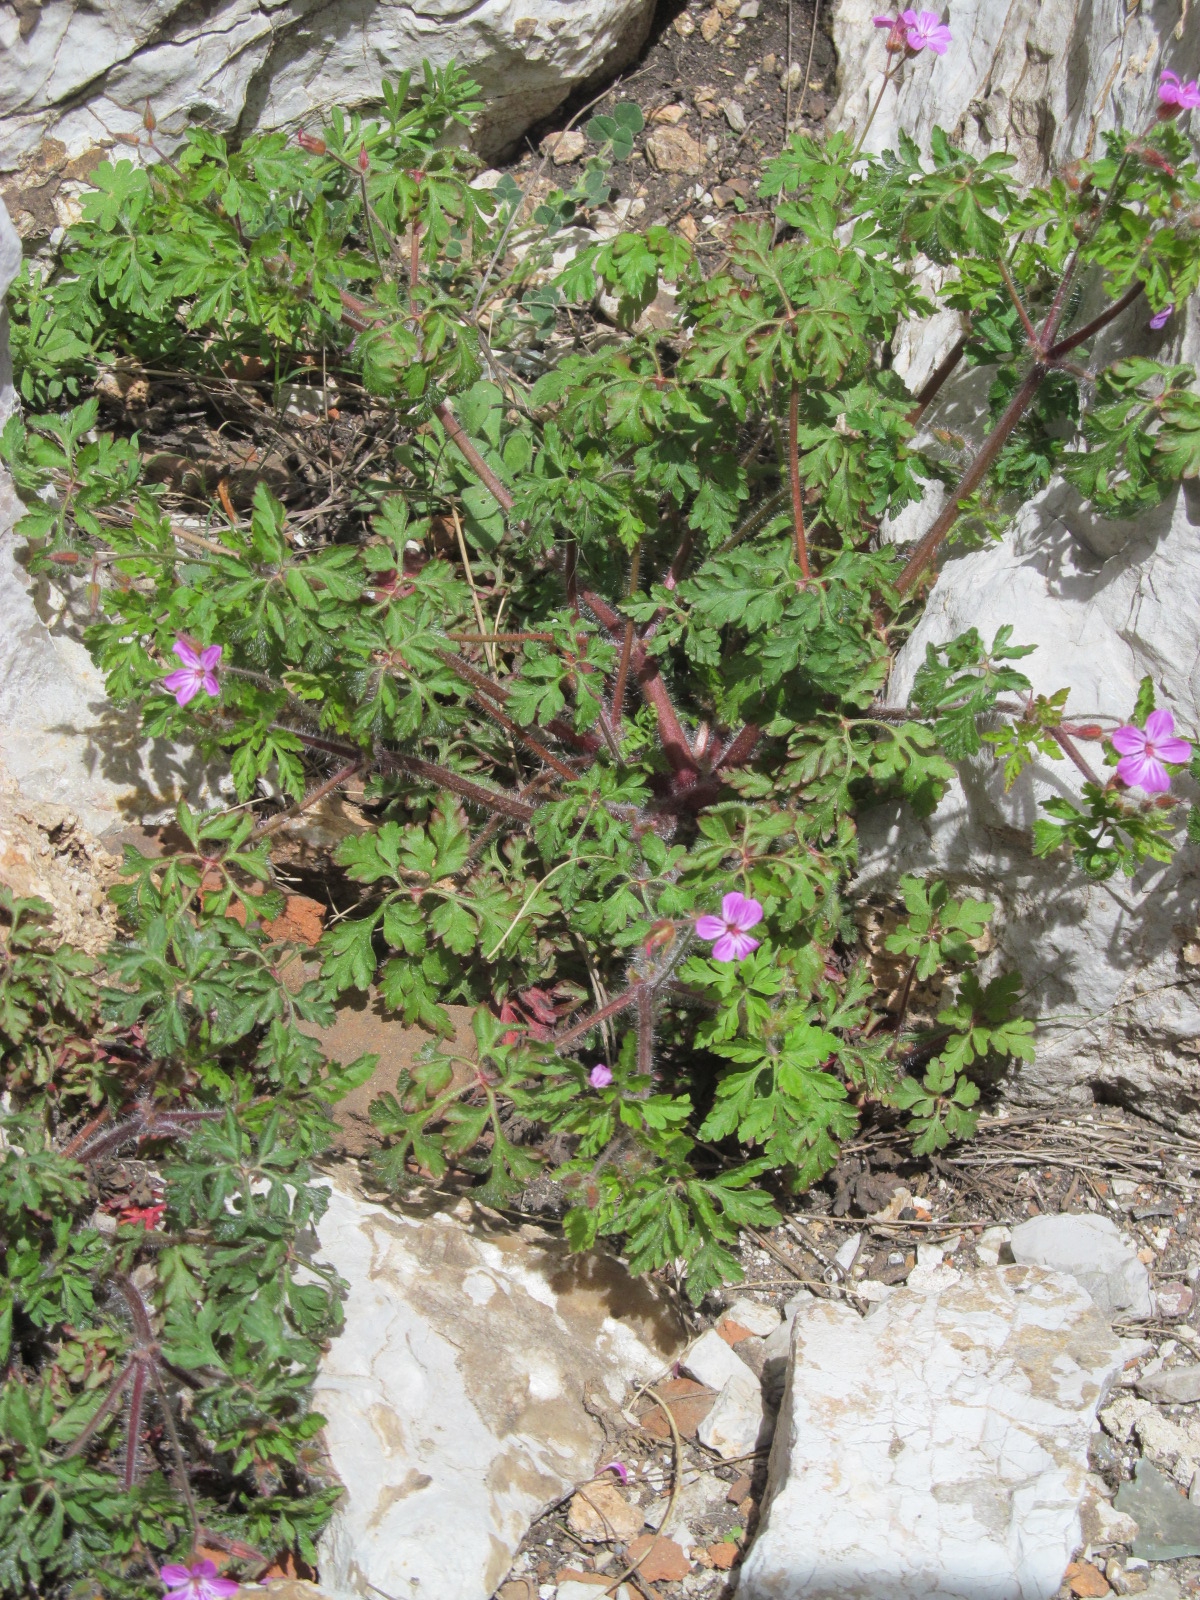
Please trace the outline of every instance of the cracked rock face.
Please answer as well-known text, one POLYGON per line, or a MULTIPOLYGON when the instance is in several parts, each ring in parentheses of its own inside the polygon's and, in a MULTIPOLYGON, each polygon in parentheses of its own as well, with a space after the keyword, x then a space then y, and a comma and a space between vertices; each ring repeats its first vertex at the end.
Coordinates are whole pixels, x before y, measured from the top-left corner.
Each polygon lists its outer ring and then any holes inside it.
POLYGON ((741 1573, 737 1600, 1041 1600, 1053 1595, 1080 1536, 1080 1507, 1088 1487, 1087 1444, 1098 1404, 1123 1364, 1122 1348, 1104 1319, 1075 1280, 1037 1267, 1012 1266, 969 1275, 946 1274, 944 1284, 926 1293, 901 1288, 864 1319, 840 1302, 815 1300, 797 1307, 787 1385, 774 1442, 763 1524, 741 1573))
MULTIPOLYGON (((863 888, 884 890, 906 871, 943 877, 957 890, 999 902, 996 966, 1022 971, 1028 1012, 1038 1020, 1038 1060, 1018 1067, 1008 1089, 1013 1100, 1043 1106, 1111 1099, 1194 1132, 1200 1131, 1200 985, 1200 881, 1194 849, 1127 879, 1092 884, 1064 858, 1035 859, 1029 838, 1041 801, 1060 794, 1078 801, 1082 779, 1068 763, 1039 759, 1007 794, 991 756, 960 763, 959 778, 932 819, 885 807, 863 822, 863 888)), ((1068 714, 1084 722, 1095 712, 1127 721, 1144 675, 1182 726, 1200 724, 1200 686, 1195 621, 1200 604, 1199 497, 1190 483, 1149 514, 1121 523, 1094 515, 1068 486, 1056 480, 1014 519, 1001 544, 945 561, 920 624, 898 657, 886 700, 905 705, 925 650, 975 626, 988 643, 1002 623, 1014 624, 1013 643, 1038 647, 1019 664, 1040 694, 1069 686, 1068 714)), ((1105 129, 1146 127, 1154 113, 1159 73, 1167 66, 1191 79, 1200 68, 1200 30, 1182 23, 1180 0, 1152 0, 1133 9, 1120 0, 954 0, 946 14, 955 38, 944 59, 924 53, 906 66, 899 94, 889 87, 867 139, 868 149, 894 148, 898 127, 907 128, 924 148, 936 123, 976 157, 1007 150, 1019 181, 1039 181, 1070 159, 1100 150, 1105 129)), ((833 23, 843 89, 834 116, 846 127, 861 127, 885 57, 867 0, 839 0, 833 23)), ((1119 353, 1195 363, 1200 357, 1200 318, 1195 303, 1157 335, 1148 329, 1145 305, 1133 307, 1120 321, 1119 353)), ((897 340, 894 364, 915 391, 958 335, 952 312, 897 340)), ((928 421, 979 443, 987 376, 974 373, 947 385, 928 421)), ((913 540, 931 526, 944 494, 937 484, 891 530, 894 538, 913 540)), ((1119 350, 1106 334, 1098 342, 1093 367, 1114 359, 1119 350)))
POLYGON ((381 81, 411 68, 418 81, 423 57, 440 66, 453 59, 480 83, 486 103, 474 136, 481 153, 493 156, 561 102, 576 85, 623 66, 637 54, 649 27, 654 0, 413 0, 147 0, 17 0, 0 11, 0 183, 22 234, 41 234, 70 219, 70 202, 57 192, 61 181, 83 176, 96 148, 130 156, 149 100, 158 123, 157 137, 168 145, 192 124, 241 135, 261 128, 315 126, 333 103, 354 108, 378 105, 381 81))
POLYGON ((344 1329, 323 1360, 314 1396, 332 1463, 347 1490, 318 1551, 322 1587, 333 1599, 476 1600, 495 1591, 530 1523, 605 1460, 603 1419, 624 1404, 628 1384, 658 1375, 683 1343, 675 1316, 647 1282, 632 1280, 618 1262, 600 1253, 573 1257, 562 1241, 459 1202, 462 1212, 396 1213, 358 1197, 348 1176, 339 1175, 319 1230, 322 1257, 348 1281, 344 1329))

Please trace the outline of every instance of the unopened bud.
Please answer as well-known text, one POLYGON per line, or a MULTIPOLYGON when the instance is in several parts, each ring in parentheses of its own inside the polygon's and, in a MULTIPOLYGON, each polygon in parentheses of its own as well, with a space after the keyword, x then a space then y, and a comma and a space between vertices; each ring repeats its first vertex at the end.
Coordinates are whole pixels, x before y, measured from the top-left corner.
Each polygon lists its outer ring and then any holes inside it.
POLYGON ((1074 736, 1084 740, 1101 740, 1104 736, 1103 729, 1097 724, 1088 724, 1076 727, 1072 731, 1074 736))
POLYGON ((296 135, 298 145, 309 153, 316 155, 325 155, 327 147, 324 140, 316 136, 312 136, 301 130, 296 135))
POLYGON ((69 551, 52 553, 49 558, 52 562, 62 565, 73 565, 78 562, 79 556, 77 552, 69 551))
POLYGON ((369 157, 365 145, 361 145, 358 157, 358 167, 360 172, 365 174, 369 169, 369 157))
POLYGON ((143 116, 143 126, 149 132, 153 133, 156 127, 156 119, 153 113, 149 99, 147 99, 143 116))
POLYGON ((654 951, 669 945, 675 940, 675 923, 667 918, 654 924, 651 929, 644 945, 645 952, 649 955, 654 951))

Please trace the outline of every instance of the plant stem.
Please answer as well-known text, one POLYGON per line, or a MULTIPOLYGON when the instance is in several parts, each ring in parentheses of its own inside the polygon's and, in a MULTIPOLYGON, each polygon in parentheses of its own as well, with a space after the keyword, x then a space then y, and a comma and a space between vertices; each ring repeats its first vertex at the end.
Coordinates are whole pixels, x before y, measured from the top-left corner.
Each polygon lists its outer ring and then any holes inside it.
POLYGON ((952 496, 907 562, 897 582, 898 593, 905 595, 914 587, 934 558, 958 517, 962 501, 971 495, 983 480, 997 459, 1003 446, 1034 398, 1049 370, 1043 362, 1036 362, 1031 368, 991 433, 962 477, 952 496))
POLYGON ((962 358, 967 340, 965 333, 958 338, 927 380, 917 396, 913 406, 905 418, 910 425, 915 425, 957 367, 962 358))
POLYGON ((450 409, 448 402, 444 401, 434 408, 434 413, 442 424, 446 432, 482 483, 505 513, 512 511, 513 497, 488 466, 450 409))
POLYGON ((1050 727, 1047 731, 1088 782, 1094 783, 1098 788, 1103 786, 1100 779, 1083 756, 1068 733, 1061 728, 1050 727))
POLYGON ((327 780, 304 796, 301 801, 287 808, 276 815, 257 824, 251 838, 260 839, 274 833, 307 810, 318 804, 362 769, 365 760, 359 758, 342 767, 327 780))
POLYGON ((1060 359, 1105 327, 1137 300, 1143 291, 1143 285, 1139 282, 1133 285, 1116 301, 1081 329, 1053 346, 1047 353, 1050 359, 1060 359))
POLYGON ((797 379, 792 380, 790 398, 788 456, 789 480, 791 496, 797 560, 803 578, 806 582, 810 576, 804 523, 803 503, 799 472, 799 443, 798 439, 799 423, 799 387, 797 379))
POLYGON ((583 1037, 593 1028, 637 1002, 642 984, 638 982, 631 985, 619 995, 572 1027, 556 1037, 553 1041, 556 1053, 561 1053, 562 1049, 583 1037))

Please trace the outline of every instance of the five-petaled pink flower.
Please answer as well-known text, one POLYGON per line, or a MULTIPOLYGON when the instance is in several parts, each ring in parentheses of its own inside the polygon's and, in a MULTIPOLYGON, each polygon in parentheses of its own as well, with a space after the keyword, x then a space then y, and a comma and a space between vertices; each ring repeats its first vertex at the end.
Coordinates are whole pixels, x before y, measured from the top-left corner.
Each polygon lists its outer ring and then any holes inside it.
POLYGON ((1148 324, 1151 329, 1158 330, 1162 329, 1175 311, 1175 303, 1170 303, 1151 317, 1148 324))
POLYGON ((204 1559, 190 1567, 174 1564, 162 1566, 159 1576, 166 1589, 164 1600, 223 1600, 237 1593, 240 1584, 218 1576, 216 1566, 211 1560, 204 1559))
POLYGON ((895 17, 877 16, 872 20, 877 28, 887 28, 903 40, 909 50, 916 52, 928 48, 938 55, 944 55, 953 37, 948 25, 941 22, 937 14, 926 10, 919 12, 907 8, 895 17))
POLYGON ((1200 108, 1200 88, 1195 80, 1182 82, 1174 71, 1162 71, 1159 82, 1158 95, 1161 111, 1167 115, 1172 115, 1181 110, 1190 110, 1200 108))
POLYGON ((174 694, 180 707, 186 706, 202 688, 210 696, 217 696, 219 692, 217 669, 222 653, 222 645, 211 645, 199 651, 183 637, 178 637, 172 649, 184 665, 163 679, 164 687, 174 694))
POLYGON ((1131 724, 1117 729, 1112 736, 1112 744, 1121 757, 1116 769, 1117 777, 1131 787, 1138 787, 1150 794, 1165 792, 1169 789, 1171 781, 1163 763, 1183 763, 1191 757, 1192 747, 1189 742, 1174 735, 1174 719, 1170 710, 1156 710, 1147 717, 1144 729, 1131 724))
POLYGON ((764 907, 755 899, 733 891, 723 897, 720 916, 706 914, 696 920, 696 931, 701 938, 714 941, 712 955, 718 961, 742 960, 758 947, 759 941, 749 936, 748 930, 761 922, 764 907))
POLYGON ((598 1088, 605 1087, 611 1084, 613 1080, 613 1074, 610 1068, 604 1063, 599 1063, 593 1066, 589 1074, 589 1083, 594 1087, 598 1088))

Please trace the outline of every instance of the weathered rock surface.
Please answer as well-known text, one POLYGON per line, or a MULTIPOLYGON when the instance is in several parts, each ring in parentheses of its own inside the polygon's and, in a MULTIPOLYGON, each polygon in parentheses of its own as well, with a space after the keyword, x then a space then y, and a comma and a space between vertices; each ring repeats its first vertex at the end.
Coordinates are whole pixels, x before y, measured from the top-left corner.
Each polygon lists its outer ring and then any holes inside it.
POLYGON ((1042 1266, 1074 1277, 1086 1290, 1099 1310, 1113 1317, 1144 1319, 1152 1317, 1154 1308, 1148 1272, 1132 1245, 1123 1240, 1114 1222, 1108 1217, 1089 1214, 1044 1214, 1020 1224, 1012 1230, 1011 1249, 1014 1262, 1042 1266))
POLYGON ((1135 1462, 1133 1481, 1121 1484, 1116 1497, 1116 1508, 1138 1521, 1139 1533, 1133 1544, 1134 1555, 1150 1560, 1175 1560, 1200 1553, 1200 1507, 1191 1503, 1168 1478, 1147 1460, 1135 1462))
MULTIPOLYGON (((1012 1097, 1037 1105, 1087 1102, 1095 1088, 1125 1104, 1200 1130, 1200 992, 1192 979, 1199 875, 1194 852, 1125 880, 1092 885, 1065 860, 1033 858, 1029 834, 1041 800, 1060 794, 1078 798, 1080 777, 1066 761, 1037 763, 1006 796, 994 762, 982 758, 960 766, 960 782, 926 822, 882 812, 863 831, 864 886, 881 886, 906 870, 943 876, 959 889, 1001 901, 998 962, 1021 969, 1039 1026, 1038 1062, 1015 1073, 1012 1097)), ((975 625, 988 642, 1004 622, 1015 624, 1014 642, 1039 647, 1021 665, 1040 694, 1070 687, 1070 713, 1128 719, 1140 679, 1148 674, 1184 726, 1200 721, 1194 621, 1200 601, 1199 500, 1190 485, 1154 512, 1126 524, 1094 516, 1059 482, 1017 516, 1002 543, 945 563, 922 622, 899 657, 886 698, 903 705, 926 649, 975 625)), ((1106 128, 1145 126, 1153 116, 1159 71, 1168 67, 1191 79, 1200 67, 1200 31, 1184 26, 1179 0, 1128 7, 1123 0, 956 0, 949 17, 955 39, 944 59, 925 53, 905 65, 899 93, 889 87, 868 136, 869 149, 893 146, 900 126, 925 144, 935 122, 976 156, 1002 149, 1015 156, 1020 180, 1039 180, 1067 160, 1097 150, 1106 128)), ((866 0, 840 0, 833 17, 843 90, 834 117, 859 127, 882 68, 883 48, 866 0)), ((1124 352, 1195 361, 1200 354, 1200 325, 1195 306, 1155 336, 1136 307, 1117 326, 1124 352)), ((955 315, 897 342, 896 367, 915 389, 958 333, 955 315)), ((931 421, 978 440, 982 391, 978 374, 946 387, 931 421)), ((931 524, 942 497, 933 485, 924 504, 905 513, 893 535, 913 539, 931 524)))
POLYGON ((349 1282, 345 1330, 323 1361, 314 1403, 326 1419, 327 1449, 348 1491, 319 1547, 321 1586, 335 1600, 364 1600, 382 1593, 396 1600, 479 1600, 495 1591, 525 1530, 544 1507, 593 1473, 606 1437, 593 1413, 621 1406, 629 1383, 658 1374, 682 1343, 674 1315, 646 1284, 633 1281, 616 1261, 600 1254, 572 1256, 563 1243, 529 1226, 517 1228, 462 1201, 459 1213, 403 1214, 363 1200, 344 1170, 335 1179, 330 1206, 319 1227, 321 1254, 349 1282))
POLYGON ((32 802, 22 795, 15 781, 0 768, 0 882, 18 898, 36 896, 51 905, 57 936, 92 955, 109 944, 115 929, 116 911, 106 894, 119 864, 65 807, 32 802))
POLYGON ((474 137, 483 152, 497 152, 566 98, 572 88, 633 59, 646 36, 653 0, 488 0, 466 7, 440 0, 204 0, 184 8, 165 0, 23 1, 0 12, 0 173, 24 175, 7 189, 22 233, 46 233, 70 214, 60 183, 86 173, 90 152, 99 146, 129 157, 148 100, 158 121, 156 138, 168 145, 191 124, 241 134, 267 127, 314 125, 333 103, 358 109, 380 103, 380 82, 413 68, 418 81, 423 57, 440 66, 453 59, 479 81, 486 104, 474 137))
POLYGON ((981 1271, 932 1294, 900 1289, 864 1319, 836 1302, 812 1300, 797 1307, 788 1382, 773 1449, 763 1524, 741 1573, 740 1600, 1049 1600, 1080 1539, 1079 1509, 1088 1483, 1086 1445, 1099 1400, 1123 1364, 1119 1341, 1075 1281, 1037 1267, 1008 1266, 981 1271))

